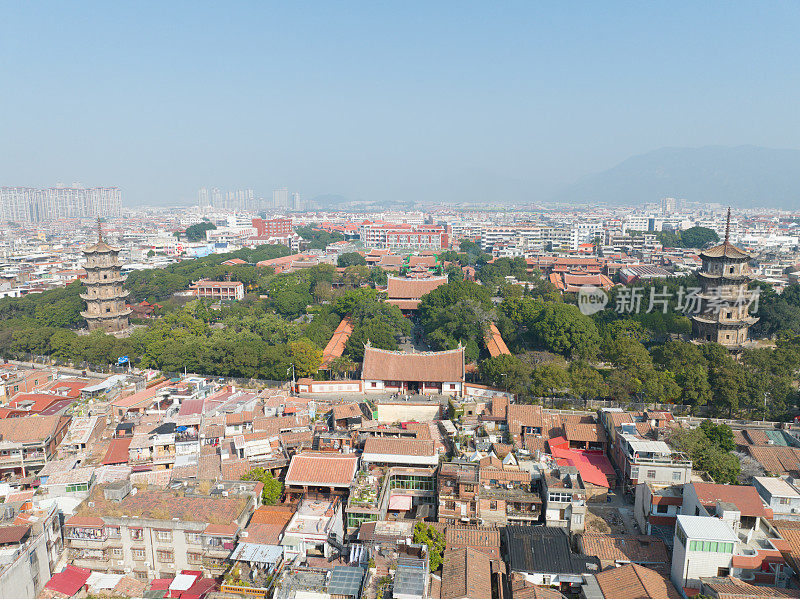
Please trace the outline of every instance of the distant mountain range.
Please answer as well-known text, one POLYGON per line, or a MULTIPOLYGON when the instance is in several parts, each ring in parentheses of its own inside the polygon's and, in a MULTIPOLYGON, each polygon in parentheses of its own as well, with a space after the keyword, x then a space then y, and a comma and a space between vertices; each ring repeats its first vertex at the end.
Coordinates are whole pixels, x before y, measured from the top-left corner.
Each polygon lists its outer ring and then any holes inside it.
POLYGON ((800 209, 800 150, 771 149, 753 146, 725 147, 717 145, 698 148, 664 148, 629 158, 611 169, 585 177, 562 190, 553 197, 553 201, 574 203, 597 202, 619 205, 635 205, 657 201, 664 197, 684 198, 691 201, 746 207, 768 207, 800 209))

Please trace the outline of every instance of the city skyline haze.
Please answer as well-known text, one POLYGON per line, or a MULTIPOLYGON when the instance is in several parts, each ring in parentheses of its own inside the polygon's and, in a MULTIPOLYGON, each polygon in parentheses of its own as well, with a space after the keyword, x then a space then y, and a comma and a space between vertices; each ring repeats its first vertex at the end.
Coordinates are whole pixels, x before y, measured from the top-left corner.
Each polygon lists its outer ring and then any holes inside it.
POLYGON ((797 29, 800 6, 795 3, 576 4, 553 6, 509 2, 500 9, 477 3, 330 4, 212 3, 44 4, 5 4, 0 67, 6 90, 0 101, 0 185, 46 187, 78 181, 87 186, 120 186, 128 206, 196 201, 199 187, 252 188, 264 198, 283 186, 308 198, 327 193, 371 201, 532 202, 549 200, 563 188, 634 156, 664 147, 742 146, 797 149, 800 124, 795 112, 800 80, 792 58, 800 54, 797 29))

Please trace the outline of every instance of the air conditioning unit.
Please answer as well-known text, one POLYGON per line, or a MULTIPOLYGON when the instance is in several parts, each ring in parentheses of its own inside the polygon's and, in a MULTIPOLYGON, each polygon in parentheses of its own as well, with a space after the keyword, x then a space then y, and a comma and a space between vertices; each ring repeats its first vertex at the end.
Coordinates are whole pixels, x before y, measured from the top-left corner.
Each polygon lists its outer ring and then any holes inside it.
POLYGON ((89 501, 87 505, 88 505, 89 508, 91 508, 95 507, 95 502, 93 501, 89 501))
POLYGON ((117 565, 119 566, 123 566, 125 562, 123 561, 125 560, 117 560, 117 565))

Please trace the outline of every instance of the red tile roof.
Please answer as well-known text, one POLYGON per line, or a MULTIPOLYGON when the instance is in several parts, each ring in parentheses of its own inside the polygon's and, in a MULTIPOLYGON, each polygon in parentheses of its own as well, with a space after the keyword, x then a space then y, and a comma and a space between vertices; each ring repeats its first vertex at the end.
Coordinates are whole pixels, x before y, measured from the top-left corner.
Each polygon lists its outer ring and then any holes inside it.
POLYGON ((352 481, 358 465, 358 457, 353 455, 332 455, 321 453, 308 452, 294 455, 285 477, 286 485, 306 486, 347 487, 352 481))
POLYGON ((370 437, 366 440, 362 454, 378 454, 408 456, 424 456, 429 457, 435 455, 435 450, 434 441, 430 440, 370 437))
POLYGON ((19 543, 31 529, 31 525, 11 525, 9 526, 0 526, 0 545, 13 544, 19 543))
POLYGON ((566 439, 570 441, 602 443, 606 441, 605 431, 599 423, 593 424, 565 423, 563 427, 566 439))
POLYGON ((0 435, 4 441, 21 442, 40 442, 55 434, 55 433, 62 423, 62 416, 58 415, 33 415, 0 420, 0 435))
POLYGON ((235 537, 238 531, 238 525, 232 523, 230 524, 211 524, 207 525, 202 534, 214 536, 235 537))
POLYGON ((103 465, 126 464, 128 460, 129 453, 128 452, 132 439, 131 437, 125 438, 112 439, 107 450, 102 462, 103 465))
POLYGON ((100 528, 105 526, 103 519, 99 517, 89 516, 73 516, 65 522, 65 526, 70 526, 90 528, 100 528))
POLYGON ((699 501, 705 507, 714 507, 718 501, 726 502, 734 504, 740 512, 742 516, 751 517, 771 518, 773 514, 768 514, 758 493, 754 487, 748 486, 730 485, 706 483, 694 483, 694 488, 699 501))

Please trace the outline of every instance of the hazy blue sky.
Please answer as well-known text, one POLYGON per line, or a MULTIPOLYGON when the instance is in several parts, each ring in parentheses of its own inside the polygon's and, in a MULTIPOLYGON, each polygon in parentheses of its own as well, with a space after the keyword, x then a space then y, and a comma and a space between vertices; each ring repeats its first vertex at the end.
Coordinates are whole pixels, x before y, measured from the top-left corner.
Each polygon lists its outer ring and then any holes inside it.
POLYGON ((800 5, 796 2, 633 2, 543 3, 527 2, 340 2, 275 4, 263 2, 0 2, 0 185, 51 185, 57 182, 123 186, 127 203, 165 203, 195 197, 198 186, 252 187, 264 196, 283 184, 308 196, 331 192, 364 199, 537 200, 578 177, 613 166, 628 156, 665 146, 754 145, 800 148, 800 5))

